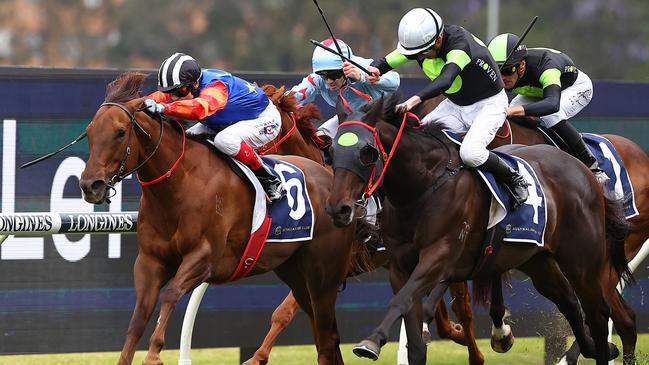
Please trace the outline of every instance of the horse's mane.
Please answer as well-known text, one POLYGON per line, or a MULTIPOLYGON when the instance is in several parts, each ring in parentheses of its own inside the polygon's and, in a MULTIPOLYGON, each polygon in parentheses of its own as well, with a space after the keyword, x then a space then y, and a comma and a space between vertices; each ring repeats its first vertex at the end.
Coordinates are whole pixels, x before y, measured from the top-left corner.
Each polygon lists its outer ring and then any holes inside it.
POLYGON ((142 97, 140 89, 145 79, 148 75, 138 72, 134 72, 127 72, 121 75, 116 79, 109 83, 106 88, 105 102, 111 102, 123 103, 142 97))
POLYGON ((279 88, 271 84, 268 84, 261 87, 266 94, 269 98, 280 110, 288 113, 295 112, 297 108, 297 101, 293 93, 285 93, 287 87, 283 86, 279 88))
POLYGON ((313 103, 309 103, 302 108, 298 109, 296 113, 296 121, 298 130, 305 140, 311 141, 317 130, 314 125, 313 120, 319 121, 323 119, 320 111, 318 107, 313 103))
MULTIPOLYGON (((125 73, 124 73, 107 85, 106 90, 105 102, 125 103, 143 96, 140 89, 144 81, 148 75, 143 73, 130 71, 125 73)), ((174 122, 168 124, 179 133, 182 133, 184 129, 184 124, 181 120, 179 124, 174 122)), ((158 117, 152 116, 155 120, 158 117)))
MULTIPOLYGON (((383 117, 386 122, 398 128, 399 128, 403 120, 403 113, 399 113, 395 111, 395 106, 398 104, 402 97, 400 92, 395 92, 384 101, 383 117)), ((441 134, 443 129, 449 129, 444 123, 438 122, 430 123, 420 129, 406 128, 406 132, 429 136, 435 136, 441 134)), ((421 121, 424 118, 426 113, 424 102, 423 102, 411 110, 412 113, 418 116, 421 121)), ((410 127, 416 124, 415 118, 408 118, 407 122, 410 127)))
POLYGON ((321 114, 318 108, 313 104, 308 104, 302 108, 298 109, 298 103, 293 92, 286 92, 286 87, 284 86, 278 88, 270 83, 261 87, 263 91, 267 94, 270 100, 282 111, 288 113, 295 113, 297 128, 302 136, 307 142, 312 140, 316 130, 312 122, 313 119, 321 120, 321 114))

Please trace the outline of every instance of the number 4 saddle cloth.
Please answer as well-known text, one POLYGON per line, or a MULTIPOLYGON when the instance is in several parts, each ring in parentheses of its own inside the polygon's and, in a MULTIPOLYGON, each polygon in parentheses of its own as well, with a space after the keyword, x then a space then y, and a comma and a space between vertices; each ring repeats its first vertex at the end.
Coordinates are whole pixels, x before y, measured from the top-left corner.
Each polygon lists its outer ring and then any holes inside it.
MULTIPOLYGON (((479 174, 492 193, 492 199, 488 227, 491 228, 497 225, 505 231, 503 241, 533 243, 539 246, 543 246, 546 223, 547 210, 545 194, 534 170, 527 162, 520 158, 500 152, 494 151, 513 168, 523 175, 530 185, 528 189, 529 197, 520 207, 514 209, 513 199, 504 187, 500 186, 490 172, 478 170, 479 174)), ((584 138, 598 160, 600 166, 611 179, 607 184, 608 190, 614 192, 616 198, 623 198, 625 214, 628 219, 638 214, 634 200, 633 189, 626 169, 619 155, 611 143, 606 139, 598 135, 584 134, 584 138)), ((461 144, 461 137, 456 133, 449 131, 445 131, 446 136, 456 144, 461 144)))

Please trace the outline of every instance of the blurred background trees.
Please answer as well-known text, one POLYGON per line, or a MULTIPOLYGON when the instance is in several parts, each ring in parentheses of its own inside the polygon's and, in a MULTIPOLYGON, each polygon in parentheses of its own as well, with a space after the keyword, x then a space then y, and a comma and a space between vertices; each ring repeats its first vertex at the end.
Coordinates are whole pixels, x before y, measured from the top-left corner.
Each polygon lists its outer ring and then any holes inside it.
MULTIPOLYGON (((192 54, 205 67, 215 67, 236 71, 308 72, 313 48, 308 39, 325 39, 329 35, 312 1, 304 0, 0 0, 0 65, 15 65, 67 67, 156 68, 164 58, 177 51, 192 54)), ((542 2, 500 0, 498 32, 511 32, 520 34, 534 15, 541 17, 525 41, 529 47, 543 46, 563 50, 594 79, 649 81, 649 2, 638 0, 546 0, 542 2)), ((398 20, 411 7, 427 6, 437 11, 447 23, 460 24, 487 43, 487 0, 432 1, 412 0, 319 0, 336 35, 350 44, 356 54, 366 57, 380 57, 395 48, 398 20)), ((411 66, 405 72, 419 75, 417 68, 411 66)))

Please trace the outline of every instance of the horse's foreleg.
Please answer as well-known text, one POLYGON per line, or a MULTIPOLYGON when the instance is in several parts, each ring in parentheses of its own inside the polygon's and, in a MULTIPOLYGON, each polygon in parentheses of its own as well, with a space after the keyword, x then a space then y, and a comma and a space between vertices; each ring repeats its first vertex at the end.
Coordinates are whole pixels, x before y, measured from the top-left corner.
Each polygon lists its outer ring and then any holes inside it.
POLYGON ((477 345, 475 337, 473 322, 473 314, 471 305, 471 301, 466 281, 459 283, 450 284, 450 291, 453 299, 452 306, 453 310, 462 326, 464 337, 466 341, 469 354, 469 364, 474 365, 480 365, 484 364, 484 357, 477 345))
POLYGON ((278 277, 283 281, 291 288, 291 292, 299 307, 306 313, 310 320, 311 327, 314 338, 314 342, 317 350, 319 349, 319 337, 317 332, 311 300, 307 287, 303 272, 296 268, 298 265, 295 259, 293 258, 274 270, 278 277))
POLYGON ((252 358, 244 362, 243 365, 263 365, 267 364, 271 350, 277 338, 290 323, 299 309, 299 306, 291 291, 273 313, 271 319, 271 328, 265 337, 261 346, 254 354, 252 358))
POLYGON ((185 294, 197 286, 209 277, 208 250, 200 250, 200 249, 185 256, 175 275, 170 281, 160 296, 160 314, 154 331, 150 339, 148 353, 142 365, 161 365, 160 352, 165 342, 164 338, 168 320, 179 299, 185 294))
POLYGON ((514 337, 510 325, 504 323, 504 319, 506 315, 506 309, 504 302, 502 291, 502 276, 500 273, 492 277, 490 312, 489 313, 492 320, 491 343, 491 347, 495 352, 504 353, 510 350, 514 342, 514 337))
POLYGON ((164 284, 165 270, 161 263, 150 257, 142 255, 138 255, 135 262, 134 269, 134 286, 136 298, 136 302, 131 319, 129 323, 126 339, 120 357, 118 361, 118 365, 131 365, 136 348, 154 309, 160 289, 164 284))
MULTIPOLYGON (((426 344, 422 335, 422 304, 421 300, 418 300, 403 318, 407 340, 407 355, 409 364, 418 364, 425 363, 426 359, 426 344)), ((390 275, 390 282, 392 287, 393 293, 397 293, 404 285, 408 278, 408 274, 395 268, 395 270, 391 270, 390 275)))
MULTIPOLYGON (((389 331, 395 321, 406 314, 412 307, 415 300, 421 299, 423 295, 435 288, 428 300, 437 303, 448 286, 447 282, 440 283, 443 274, 442 270, 447 264, 449 256, 445 249, 448 245, 443 244, 425 248, 421 251, 419 261, 406 283, 391 299, 388 310, 382 322, 369 337, 359 343, 353 350, 357 356, 370 358, 376 360, 380 353, 380 349, 387 341, 389 331)), ((391 266, 391 272, 395 269, 391 266)))

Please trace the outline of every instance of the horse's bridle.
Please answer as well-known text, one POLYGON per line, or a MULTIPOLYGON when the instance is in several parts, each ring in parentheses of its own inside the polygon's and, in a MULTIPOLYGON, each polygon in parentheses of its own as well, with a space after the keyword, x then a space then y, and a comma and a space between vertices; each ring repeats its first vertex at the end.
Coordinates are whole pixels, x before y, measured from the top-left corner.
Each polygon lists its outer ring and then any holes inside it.
MULTIPOLYGON (((413 113, 409 112, 404 114, 402 123, 388 155, 385 150, 380 139, 377 128, 370 126, 363 122, 354 120, 344 122, 340 124, 339 128, 345 125, 358 125, 367 129, 373 134, 374 146, 380 153, 380 157, 383 158, 384 164, 383 168, 376 180, 372 181, 375 175, 376 164, 374 164, 372 172, 361 197, 355 203, 356 206, 365 207, 369 198, 379 186, 387 170, 389 164, 400 141, 408 117, 415 117, 419 123, 419 117, 413 113)), ((450 149, 437 135, 432 136, 445 148, 448 158, 448 162, 444 170, 435 180, 425 193, 427 195, 437 190, 446 180, 459 172, 463 167, 462 162, 457 166, 453 166, 450 149)), ((420 125, 412 128, 421 128, 421 123, 420 125)))
MULTIPOLYGON (((150 139, 151 139, 151 135, 138 123, 134 114, 122 104, 114 102, 105 102, 101 104, 99 108, 106 106, 116 106, 125 112, 129 117, 131 122, 131 126, 124 158, 120 161, 120 165, 115 175, 111 177, 107 184, 110 189, 114 190, 114 186, 117 184, 129 175, 135 172, 151 159, 158 149, 161 143, 163 137, 164 129, 163 115, 159 114, 160 126, 160 136, 152 152, 139 164, 128 172, 123 174, 126 162, 131 152, 131 145, 132 137, 134 134, 134 127, 136 127, 150 139)), ((136 112, 144 110, 139 108, 136 112)))

